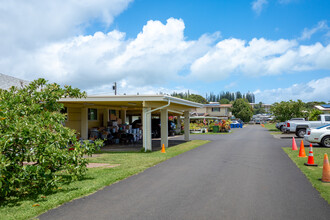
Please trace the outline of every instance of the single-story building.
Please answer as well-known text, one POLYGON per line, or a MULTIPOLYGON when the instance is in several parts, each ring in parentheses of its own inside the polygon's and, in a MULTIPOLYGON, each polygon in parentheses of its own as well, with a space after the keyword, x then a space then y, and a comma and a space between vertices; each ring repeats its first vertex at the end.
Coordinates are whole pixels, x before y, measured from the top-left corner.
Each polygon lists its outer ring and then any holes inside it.
POLYGON ((317 109, 321 111, 325 114, 330 114, 330 104, 325 104, 323 105, 319 105, 315 106, 315 109, 317 109))
POLYGON ((218 102, 212 102, 209 104, 205 104, 200 108, 196 108, 195 111, 198 116, 202 115, 207 116, 213 117, 217 117, 221 119, 229 119, 232 115, 231 109, 232 105, 233 104, 221 104, 218 102))
POLYGON ((152 150, 151 120, 153 116, 159 116, 161 123, 161 144, 168 148, 168 116, 177 116, 177 123, 181 128, 181 116, 183 116, 184 122, 184 138, 187 142, 189 138, 190 109, 201 108, 202 104, 197 103, 181 99, 165 95, 117 95, 115 96, 88 96, 85 98, 78 99, 72 98, 62 98, 59 102, 63 103, 67 114, 66 126, 76 130, 80 134, 82 139, 88 139, 89 130, 95 127, 107 127, 111 121, 116 121, 116 123, 128 124, 132 123, 133 116, 137 116, 141 117, 142 127, 143 131, 142 134, 143 146, 145 150, 152 150))
MULTIPOLYGON (((272 105, 270 104, 266 104, 262 103, 261 106, 263 109, 264 107, 265 113, 270 113, 270 109, 272 105)), ((259 103, 250 103, 250 104, 252 107, 253 108, 257 105, 259 105, 259 103)))

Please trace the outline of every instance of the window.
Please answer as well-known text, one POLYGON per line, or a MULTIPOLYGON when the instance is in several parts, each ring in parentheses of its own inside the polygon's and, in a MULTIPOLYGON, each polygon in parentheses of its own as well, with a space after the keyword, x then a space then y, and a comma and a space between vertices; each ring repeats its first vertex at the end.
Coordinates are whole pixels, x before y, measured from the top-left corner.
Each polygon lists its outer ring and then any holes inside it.
POLYGON ((220 112, 220 107, 214 107, 213 109, 212 107, 212 112, 220 112))
POLYGON ((110 116, 112 114, 116 116, 116 110, 109 110, 110 112, 110 116))
POLYGON ((330 116, 325 116, 325 121, 330 121, 330 116))
POLYGON ((97 120, 97 109, 88 109, 88 120, 97 120))

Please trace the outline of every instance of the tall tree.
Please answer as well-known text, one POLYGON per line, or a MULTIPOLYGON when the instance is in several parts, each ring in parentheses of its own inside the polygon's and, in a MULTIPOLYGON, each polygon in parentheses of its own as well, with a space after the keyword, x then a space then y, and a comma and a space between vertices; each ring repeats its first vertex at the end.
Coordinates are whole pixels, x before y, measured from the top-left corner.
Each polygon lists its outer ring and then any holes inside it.
POLYGON ((221 103, 219 104, 230 104, 230 102, 227 98, 223 98, 222 99, 221 98, 219 102, 221 103))
POLYGON ((254 114, 264 114, 266 112, 264 107, 262 106, 262 102, 257 103, 259 104, 254 105, 254 114))
POLYGON ((302 117, 306 118, 308 116, 308 112, 306 110, 305 105, 301 100, 295 101, 289 100, 291 101, 283 101, 279 103, 277 103, 277 102, 272 105, 270 110, 276 118, 276 119, 280 121, 284 121, 288 120, 292 118, 302 117))
POLYGON ((236 99, 234 103, 233 104, 232 111, 233 115, 237 118, 239 118, 245 122, 249 122, 251 119, 253 115, 253 111, 251 106, 247 100, 245 99, 236 99))

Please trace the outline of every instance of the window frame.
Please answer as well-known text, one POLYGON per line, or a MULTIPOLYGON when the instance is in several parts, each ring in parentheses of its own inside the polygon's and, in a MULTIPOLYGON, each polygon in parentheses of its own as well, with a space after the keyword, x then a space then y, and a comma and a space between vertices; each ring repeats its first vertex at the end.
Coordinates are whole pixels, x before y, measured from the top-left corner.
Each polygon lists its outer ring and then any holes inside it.
POLYGON ((98 121, 98 109, 96 108, 88 108, 88 121, 98 121), (91 119, 91 114, 93 109, 93 112, 95 109, 96 114, 95 115, 95 119, 91 119))
POLYGON ((211 111, 214 112, 220 112, 220 107, 212 107, 211 111), (214 111, 214 109, 218 109, 218 111, 214 111))

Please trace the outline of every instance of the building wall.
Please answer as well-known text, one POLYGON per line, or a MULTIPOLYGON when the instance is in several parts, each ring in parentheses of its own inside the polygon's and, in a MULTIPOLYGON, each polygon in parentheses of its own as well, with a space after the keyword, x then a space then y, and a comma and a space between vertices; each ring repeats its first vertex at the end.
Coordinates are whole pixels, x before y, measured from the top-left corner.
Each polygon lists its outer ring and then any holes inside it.
POLYGON ((81 108, 76 108, 68 107, 67 109, 68 119, 65 123, 65 126, 75 130, 80 133, 81 131, 81 108))
POLYGON ((97 109, 97 120, 88 120, 88 129, 90 129, 94 127, 102 127, 103 125, 103 109, 97 109))
POLYGON ((197 108, 196 111, 198 113, 206 113, 206 108, 204 107, 200 108, 197 108))
MULTIPOLYGON (((67 109, 68 119, 69 120, 65 121, 65 126, 75 130, 79 133, 81 132, 81 109, 80 107, 74 108, 76 107, 68 107, 67 109)), ((98 108, 97 111, 97 120, 89 120, 88 123, 88 129, 90 129, 94 127, 102 127, 103 125, 103 109, 98 108)), ((119 112, 120 111, 116 110, 116 114, 118 117, 119 112)))
POLYGON ((206 113, 210 116, 221 117, 225 116, 226 117, 231 117, 231 113, 227 107, 220 107, 220 111, 218 112, 214 112, 213 113, 212 108, 218 108, 215 106, 213 107, 207 107, 197 108, 196 111, 198 113, 206 113))

